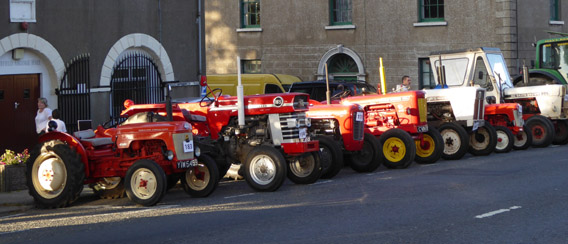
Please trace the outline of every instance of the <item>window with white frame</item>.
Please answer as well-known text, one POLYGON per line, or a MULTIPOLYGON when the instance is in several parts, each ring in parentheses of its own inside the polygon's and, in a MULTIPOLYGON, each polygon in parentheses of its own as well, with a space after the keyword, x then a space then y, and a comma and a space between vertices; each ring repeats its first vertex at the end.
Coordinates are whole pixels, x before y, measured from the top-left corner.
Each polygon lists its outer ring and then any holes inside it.
POLYGON ((34 0, 10 0, 10 21, 13 22, 36 22, 36 1, 34 0))

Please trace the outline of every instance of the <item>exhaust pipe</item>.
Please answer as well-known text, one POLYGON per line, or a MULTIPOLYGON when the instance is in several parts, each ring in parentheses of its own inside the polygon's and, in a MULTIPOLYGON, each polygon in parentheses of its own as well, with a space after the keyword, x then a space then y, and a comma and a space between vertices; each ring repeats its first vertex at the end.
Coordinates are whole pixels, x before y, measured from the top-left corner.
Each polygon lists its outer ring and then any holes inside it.
POLYGON ((241 68, 241 61, 240 56, 237 56, 237 63, 238 75, 237 96, 238 116, 238 122, 239 128, 243 129, 245 125, 245 121, 244 102, 244 90, 242 85, 241 68))

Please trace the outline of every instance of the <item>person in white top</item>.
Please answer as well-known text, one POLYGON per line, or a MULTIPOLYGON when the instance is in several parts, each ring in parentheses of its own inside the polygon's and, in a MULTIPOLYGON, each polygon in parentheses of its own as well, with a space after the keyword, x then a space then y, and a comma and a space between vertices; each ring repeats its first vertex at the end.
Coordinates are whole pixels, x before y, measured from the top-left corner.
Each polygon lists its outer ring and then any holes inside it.
POLYGON ((402 77, 402 84, 400 84, 396 86, 396 89, 393 88, 393 92, 401 92, 410 91, 411 89, 410 85, 411 83, 411 78, 408 76, 406 75, 402 77))
MULTIPOLYGON (((58 109, 54 109, 52 112, 52 119, 49 121, 53 121, 56 122, 57 126, 55 129, 56 131, 63 132, 67 132, 65 123, 61 120, 60 119, 60 114, 58 109)), ((46 131, 49 131, 49 122, 48 122, 46 127, 46 131)))
POLYGON ((47 123, 52 117, 52 111, 48 106, 47 99, 42 97, 38 99, 38 108, 37 113, 35 118, 36 128, 36 132, 40 135, 46 132, 47 123))

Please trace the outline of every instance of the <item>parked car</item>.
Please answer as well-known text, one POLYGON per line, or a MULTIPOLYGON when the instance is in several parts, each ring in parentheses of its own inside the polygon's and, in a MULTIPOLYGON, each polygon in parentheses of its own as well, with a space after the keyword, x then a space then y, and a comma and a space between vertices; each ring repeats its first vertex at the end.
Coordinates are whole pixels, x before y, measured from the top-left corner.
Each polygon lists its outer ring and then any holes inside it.
MULTIPOLYGON (((334 80, 329 82, 329 86, 331 95, 339 99, 342 93, 351 93, 347 95, 353 96, 364 94, 377 94, 377 88, 363 81, 351 82, 334 80)), ((319 80, 317 81, 309 81, 299 82, 293 83, 290 88, 289 92, 293 92, 306 93, 310 95, 310 99, 321 101, 326 101, 326 93, 327 89, 325 80, 319 80)))

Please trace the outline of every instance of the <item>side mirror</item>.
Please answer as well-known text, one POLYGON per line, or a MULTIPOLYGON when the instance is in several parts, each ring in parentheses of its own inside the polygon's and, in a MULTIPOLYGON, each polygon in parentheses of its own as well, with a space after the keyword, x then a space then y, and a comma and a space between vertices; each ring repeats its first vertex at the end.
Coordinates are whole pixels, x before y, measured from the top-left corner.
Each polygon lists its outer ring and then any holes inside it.
POLYGON ((486 98, 486 102, 489 104, 495 104, 496 102, 496 97, 494 96, 487 96, 486 98))
POLYGON ((483 71, 479 71, 478 75, 478 79, 481 80, 482 80, 484 76, 483 71))

